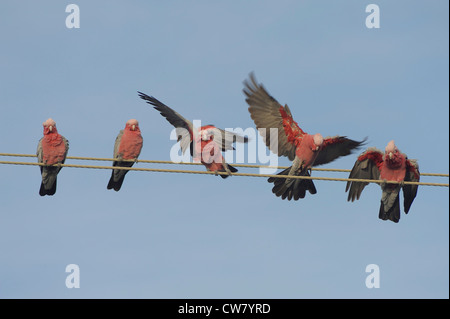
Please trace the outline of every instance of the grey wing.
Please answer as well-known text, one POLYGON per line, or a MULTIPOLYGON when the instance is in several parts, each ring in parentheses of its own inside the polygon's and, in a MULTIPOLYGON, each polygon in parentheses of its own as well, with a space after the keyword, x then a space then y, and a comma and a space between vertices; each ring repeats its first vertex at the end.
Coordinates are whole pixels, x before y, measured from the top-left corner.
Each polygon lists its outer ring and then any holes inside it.
POLYGON ((243 143, 247 143, 248 141, 248 137, 245 137, 233 132, 222 130, 224 129, 222 129, 216 128, 212 129, 214 141, 220 146, 222 151, 230 150, 234 150, 234 148, 232 144, 236 142, 243 143))
POLYGON ((178 113, 172 109, 155 98, 138 91, 139 97, 144 100, 149 104, 153 105, 155 109, 159 111, 161 115, 165 117, 167 121, 175 127, 177 136, 177 141, 181 141, 181 147, 183 154, 189 146, 192 140, 193 128, 193 124, 178 113))
MULTIPOLYGON (((65 137, 61 135, 61 137, 65 146, 65 151, 62 162, 60 163, 64 164, 68 153, 69 147, 69 142, 65 137)), ((59 173, 62 168, 63 167, 60 167, 58 168, 56 173, 59 173)))
MULTIPOLYGON (((43 155, 42 142, 43 138, 41 138, 38 143, 37 152, 36 152, 38 163, 43 163, 43 155)), ((41 174, 44 166, 40 166, 41 174)))
POLYGON ((65 146, 65 151, 64 158, 62 162, 64 164, 66 158, 68 153, 69 147, 69 141, 63 136, 61 136, 65 146))
POLYGON ((328 163, 342 156, 345 156, 350 154, 366 143, 367 137, 362 141, 355 141, 348 138, 344 136, 337 136, 333 137, 328 137, 324 138, 324 144, 315 161, 314 162, 313 166, 316 166, 328 163))
MULTIPOLYGON (((402 188, 403 189, 404 203, 404 212, 407 214, 417 194, 418 189, 418 185, 405 184, 402 188)), ((406 161, 407 165, 407 170, 405 176, 405 181, 419 182, 420 178, 419 166, 416 160, 408 160, 406 161)))
MULTIPOLYGON (((354 179, 366 179, 379 180, 380 172, 378 168, 377 163, 381 159, 382 161, 382 152, 374 148, 370 148, 360 155, 356 161, 350 173, 349 178, 354 179), (374 156, 367 156, 372 155, 374 156)), ((349 191, 348 198, 347 200, 350 201, 358 200, 363 190, 368 183, 366 182, 355 182, 349 181, 347 183, 345 191, 349 191)))
POLYGON ((42 163, 43 161, 43 155, 42 142, 43 138, 41 138, 38 143, 37 151, 36 153, 38 161, 38 163, 42 163))
POLYGON ((116 138, 114 148, 113 158, 117 158, 119 155, 118 153, 121 140, 122 137, 124 133, 123 129, 122 131, 121 129, 117 137, 116 138))
POLYGON ((251 72, 249 81, 244 81, 244 89, 243 91, 246 96, 246 101, 249 106, 248 109, 252 118, 264 141, 271 151, 280 156, 287 156, 290 160, 294 160, 295 156, 296 145, 288 141, 287 135, 283 126, 283 118, 280 112, 280 107, 286 114, 286 120, 289 120, 292 131, 297 135, 303 135, 304 133, 293 120, 291 113, 287 105, 284 107, 273 98, 265 89, 262 84, 257 83, 253 73, 251 72), (277 147, 271 144, 270 136, 271 128, 275 129, 278 135, 277 147), (265 128, 265 132, 260 130, 265 128))
POLYGON ((180 142, 180 147, 182 151, 183 155, 185 152, 189 147, 191 143, 192 139, 190 131, 182 127, 176 127, 176 129, 177 141, 180 142))

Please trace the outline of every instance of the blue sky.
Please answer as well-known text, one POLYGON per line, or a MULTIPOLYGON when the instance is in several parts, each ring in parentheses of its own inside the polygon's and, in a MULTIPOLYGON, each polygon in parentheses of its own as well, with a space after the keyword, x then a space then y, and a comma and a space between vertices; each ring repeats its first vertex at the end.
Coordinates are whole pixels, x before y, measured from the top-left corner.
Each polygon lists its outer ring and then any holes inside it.
MULTIPOLYGON (((392 138, 409 158, 418 159, 421 172, 449 173, 449 100, 448 1, 208 1, 75 1, 80 9, 80 29, 68 29, 65 25, 67 1, 1 1, 0 6, 0 106, 1 110, 0 153, 35 153, 45 119, 53 117, 60 132, 70 141, 70 156, 111 157, 116 136, 129 118, 139 119, 144 141, 141 159, 169 160, 171 125, 136 95, 138 90, 154 96, 187 118, 224 128, 254 127, 241 88, 251 70, 280 103, 289 105, 295 119, 307 133, 321 133, 325 136, 344 135, 354 139, 368 138, 368 145, 383 149, 392 138), (380 29, 367 29, 365 7, 372 2, 380 5, 380 29)), ((376 184, 367 186, 358 202, 348 203, 343 182, 315 181, 318 193, 296 202, 283 201, 271 194, 271 187, 264 178, 231 177, 225 180, 215 176, 136 172, 129 172, 119 193, 105 190, 111 171, 64 168, 58 178, 58 190, 54 197, 39 197, 40 176, 38 167, 0 165, 0 298, 449 298, 449 188, 421 186, 408 216, 403 214, 398 225, 377 219, 381 190, 376 184), (368 289, 365 284, 367 264, 377 264, 380 269, 380 289, 368 289), (68 289, 65 285, 67 264, 80 266, 80 289, 68 289)), ((330 168, 352 168, 357 153, 323 166, 330 168)), ((315 176, 348 177, 344 174, 313 172, 315 176)), ((422 181, 449 183, 447 179, 422 177, 422 181)), ((282 157, 279 164, 286 165, 290 162, 282 157)), ((140 164, 136 167, 163 167, 140 164)))

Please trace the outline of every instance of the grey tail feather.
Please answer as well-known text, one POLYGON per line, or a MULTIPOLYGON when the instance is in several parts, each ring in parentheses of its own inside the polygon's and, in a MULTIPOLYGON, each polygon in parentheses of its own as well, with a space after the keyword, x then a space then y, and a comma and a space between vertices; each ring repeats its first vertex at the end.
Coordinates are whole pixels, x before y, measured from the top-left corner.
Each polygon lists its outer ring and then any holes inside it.
MULTIPOLYGON (((228 164, 224 164, 227 165, 229 170, 233 173, 238 172, 238 170, 234 167, 228 164)), ((221 174, 218 176, 220 176, 224 179, 225 179, 230 176, 228 175, 221 174)), ((226 172, 226 171, 224 168, 223 170, 219 170, 222 172, 226 172)))
MULTIPOLYGON (((287 198, 289 200, 293 199, 297 200, 306 196, 306 191, 308 191, 312 194, 318 193, 312 180, 306 179, 294 179, 288 184, 285 183, 286 179, 284 178, 274 178, 272 177, 267 180, 271 183, 274 183, 274 188, 273 186, 272 191, 277 197, 281 197, 283 200, 287 198)), ((288 175, 291 168, 290 166, 276 175, 288 175)), ((304 176, 311 176, 307 170, 304 170, 301 175, 304 176)))
POLYGON ((379 213, 379 218, 383 220, 390 220, 396 223, 398 223, 400 219, 400 211, 399 196, 397 196, 395 201, 391 208, 386 212, 384 208, 384 205, 382 201, 381 203, 379 213))
POLYGON ((114 189, 115 191, 119 191, 123 183, 126 173, 121 176, 118 181, 114 181, 114 170, 112 170, 111 178, 110 179, 107 186, 108 191, 110 189, 114 189))
POLYGON ((57 179, 55 178, 54 182, 51 188, 47 190, 42 182, 40 187, 39 194, 41 196, 49 195, 50 196, 54 195, 56 193, 57 179))

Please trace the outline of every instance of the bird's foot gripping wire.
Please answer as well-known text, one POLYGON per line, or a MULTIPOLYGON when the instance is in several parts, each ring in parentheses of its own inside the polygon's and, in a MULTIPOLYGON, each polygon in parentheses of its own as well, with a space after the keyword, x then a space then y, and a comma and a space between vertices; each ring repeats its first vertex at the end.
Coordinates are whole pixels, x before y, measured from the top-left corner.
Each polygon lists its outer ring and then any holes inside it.
POLYGON ((224 165, 226 172, 228 175, 229 176, 233 175, 232 174, 231 170, 229 169, 228 165, 224 165))
POLYGON ((229 177, 230 176, 232 175, 231 169, 230 171, 228 164, 226 163, 224 158, 222 158, 222 165, 225 169, 225 170, 229 177))

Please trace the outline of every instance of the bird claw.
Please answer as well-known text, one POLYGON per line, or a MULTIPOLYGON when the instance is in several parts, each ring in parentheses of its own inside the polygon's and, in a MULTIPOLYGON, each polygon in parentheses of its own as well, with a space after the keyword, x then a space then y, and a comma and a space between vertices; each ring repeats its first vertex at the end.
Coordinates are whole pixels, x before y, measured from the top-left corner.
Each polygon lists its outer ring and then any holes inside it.
POLYGON ((232 173, 228 167, 225 168, 227 174, 228 174, 229 177, 230 175, 231 177, 232 173))
POLYGON ((217 170, 214 171, 215 176, 218 176, 219 175, 217 170))
POLYGON ((231 177, 232 173, 230 169, 229 170, 228 164, 224 161, 226 160, 222 159, 222 164, 225 169, 225 170, 229 177, 230 175, 231 177))

